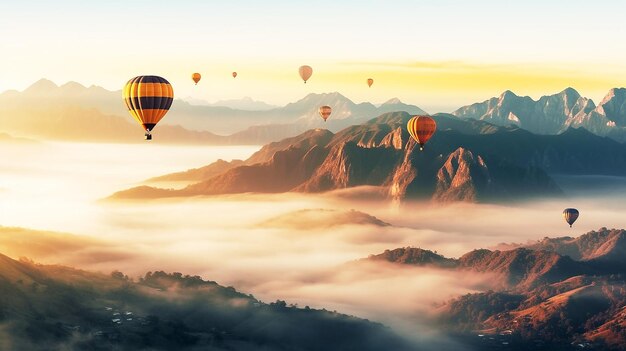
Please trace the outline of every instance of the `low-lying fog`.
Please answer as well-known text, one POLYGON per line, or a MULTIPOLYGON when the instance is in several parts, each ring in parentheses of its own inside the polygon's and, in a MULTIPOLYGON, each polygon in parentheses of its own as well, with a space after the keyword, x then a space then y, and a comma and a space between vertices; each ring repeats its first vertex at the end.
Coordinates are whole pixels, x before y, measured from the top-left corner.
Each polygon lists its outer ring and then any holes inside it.
POLYGON ((212 147, 182 146, 62 143, 20 144, 0 147, 0 226, 0 252, 14 257, 27 256, 44 263, 59 263, 106 272, 118 269, 134 277, 151 270, 179 271, 188 274, 196 274, 224 285, 231 285, 264 301, 283 299, 290 303, 334 310, 388 323, 401 330, 413 330, 434 305, 457 295, 488 287, 489 277, 463 275, 431 269, 351 262, 388 249, 409 246, 427 248, 449 257, 457 257, 475 248, 491 247, 503 242, 524 242, 550 236, 577 235, 602 227, 626 228, 624 179, 607 177, 559 178, 569 198, 500 205, 457 204, 451 205, 421 204, 399 204, 381 200, 350 200, 345 191, 340 194, 237 195, 161 201, 103 202, 99 200, 118 190, 133 186, 150 177, 202 166, 218 159, 248 158, 258 147, 212 147), (561 213, 565 207, 577 207, 582 214, 572 230, 564 223, 561 213), (47 232, 34 232, 5 227, 19 227, 47 232), (77 235, 56 234, 48 231, 77 235))

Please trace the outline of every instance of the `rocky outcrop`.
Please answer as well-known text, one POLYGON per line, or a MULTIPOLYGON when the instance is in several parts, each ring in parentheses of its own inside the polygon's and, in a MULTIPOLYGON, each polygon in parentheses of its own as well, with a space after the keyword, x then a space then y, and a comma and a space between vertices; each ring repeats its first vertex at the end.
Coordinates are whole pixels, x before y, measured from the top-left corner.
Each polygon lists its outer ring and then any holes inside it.
POLYGON ((489 195, 488 194, 492 180, 487 167, 483 159, 479 156, 475 157, 473 153, 463 148, 459 148, 450 155, 444 164, 437 173, 437 180, 436 189, 433 198, 439 201, 477 201, 481 194, 489 195))

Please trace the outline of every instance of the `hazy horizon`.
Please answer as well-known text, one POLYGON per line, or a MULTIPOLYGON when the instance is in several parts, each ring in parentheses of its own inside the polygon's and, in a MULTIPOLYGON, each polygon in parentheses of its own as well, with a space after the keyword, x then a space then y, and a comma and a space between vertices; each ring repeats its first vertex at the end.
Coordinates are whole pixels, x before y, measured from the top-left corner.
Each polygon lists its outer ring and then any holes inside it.
POLYGON ((619 16, 625 5, 621 1, 605 0, 594 3, 602 15, 589 11, 588 3, 580 1, 527 2, 501 7, 491 0, 468 3, 453 1, 423 3, 400 0, 385 3, 323 2, 313 7, 301 2, 272 1, 261 4, 250 1, 211 3, 191 0, 149 7, 143 0, 129 4, 117 1, 98 4, 64 0, 53 5, 38 0, 3 4, 0 13, 0 47, 6 64, 0 66, 0 90, 24 89, 28 83, 44 76, 56 81, 84 80, 111 90, 119 90, 128 79, 139 74, 163 75, 174 84, 176 95, 211 100, 222 100, 248 96, 279 106, 308 93, 340 90, 358 101, 375 101, 377 96, 396 96, 408 103, 420 105, 427 110, 447 111, 508 89, 534 97, 569 86, 576 86, 583 95, 597 99, 626 79, 626 48, 619 38, 624 32, 619 16), (139 55, 130 59, 126 56, 136 48, 136 40, 124 40, 140 13, 143 27, 151 27, 151 33, 142 37, 143 46, 161 48, 157 55, 146 50, 149 60, 139 55), (315 73, 306 86, 298 79, 297 68, 304 64, 312 65, 315 73), (190 73, 201 72, 204 76, 198 86, 191 84, 190 73), (510 12, 529 20, 513 25, 509 22, 510 12), (611 55, 599 55, 592 47, 612 47, 611 55), (365 83, 367 78, 374 78, 375 84, 369 89, 365 83), (41 37, 38 28, 46 27, 48 35, 41 37), (230 76, 232 70, 240 74, 235 80, 230 76))

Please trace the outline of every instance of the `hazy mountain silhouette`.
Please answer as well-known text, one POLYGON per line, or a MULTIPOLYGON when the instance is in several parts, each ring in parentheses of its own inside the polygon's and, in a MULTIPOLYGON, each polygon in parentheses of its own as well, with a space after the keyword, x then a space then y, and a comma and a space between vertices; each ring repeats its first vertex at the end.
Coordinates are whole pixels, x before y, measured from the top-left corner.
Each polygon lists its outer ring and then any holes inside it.
POLYGON ((268 110, 277 108, 280 106, 272 105, 268 104, 262 101, 255 100, 250 97, 244 97, 240 99, 219 100, 213 103, 203 100, 186 97, 188 98, 183 98, 183 100, 193 105, 201 105, 222 107, 226 107, 237 110, 260 111, 268 110))
MULTIPOLYGON (((300 100, 282 107, 268 108, 249 99, 226 101, 215 105, 196 105, 176 98, 166 118, 155 128, 155 138, 164 142, 218 144, 258 144, 300 134, 308 129, 322 126, 336 131, 352 124, 362 123, 386 111, 405 111, 415 114, 426 113, 415 106, 404 104, 397 99, 392 99, 379 107, 367 103, 357 104, 340 94, 336 92, 323 94, 310 94, 300 100), (326 124, 318 115, 318 108, 322 105, 333 106, 333 116, 326 124), (252 109, 260 106, 260 110, 252 109)), ((11 90, 0 94, 0 123, 2 131, 20 135, 65 140, 133 142, 142 139, 142 130, 130 116, 121 98, 121 91, 109 91, 98 86, 85 87, 78 83, 72 82, 59 86, 43 78, 21 92, 11 90)))

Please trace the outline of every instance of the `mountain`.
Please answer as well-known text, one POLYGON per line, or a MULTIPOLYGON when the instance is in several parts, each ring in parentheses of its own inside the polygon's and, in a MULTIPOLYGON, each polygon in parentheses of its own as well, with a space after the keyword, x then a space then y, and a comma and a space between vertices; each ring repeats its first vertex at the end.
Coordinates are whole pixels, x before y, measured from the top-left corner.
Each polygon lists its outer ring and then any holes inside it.
POLYGON ((475 119, 487 121, 497 125, 515 125, 537 134, 556 134, 563 130, 565 126, 569 125, 569 121, 592 111, 596 107, 592 100, 582 97, 574 88, 568 88, 557 94, 546 96, 542 96, 539 100, 535 101, 529 97, 521 97, 508 90, 497 97, 492 98, 481 103, 476 103, 469 106, 462 107, 452 113, 456 116, 465 119, 475 119))
POLYGON ((295 137, 268 144, 239 166, 205 179, 180 190, 163 190, 144 188, 116 193, 113 198, 208 195, 250 192, 272 193, 292 191, 312 193, 363 186, 375 186, 384 188, 388 197, 396 198, 431 199, 438 201, 471 201, 486 202, 518 199, 533 195, 558 196, 562 193, 548 174, 575 175, 587 174, 620 175, 626 173, 626 146, 610 139, 599 137, 583 129, 570 129, 558 135, 536 135, 516 127, 498 127, 483 121, 463 121, 446 114, 434 115, 440 128, 421 153, 405 128, 410 115, 402 112, 384 114, 363 124, 350 126, 336 133, 319 129, 311 130, 295 137))
POLYGON ((598 350, 622 350, 626 342, 626 333, 623 328, 626 324, 626 277, 623 272, 623 253, 626 248, 626 242, 622 239, 626 231, 602 228, 575 238, 545 238, 524 248, 517 248, 505 251, 475 250, 464 255, 458 259, 450 259, 424 249, 401 248, 370 256, 367 261, 384 261, 394 264, 428 266, 434 269, 458 270, 467 275, 474 273, 487 274, 496 290, 472 293, 457 297, 438 307, 436 319, 441 326, 458 332, 459 341, 478 349, 553 350, 593 349, 598 350))
POLYGON ((447 258, 432 251, 419 248, 407 247, 405 248, 399 248, 391 250, 385 250, 383 253, 375 255, 371 255, 365 260, 374 261, 382 261, 394 263, 443 268, 452 268, 457 267, 458 264, 456 260, 447 258))
POLYGON ((492 283, 504 289, 511 289, 515 291, 526 290, 530 287, 561 281, 575 275, 592 272, 591 269, 568 257, 562 256, 555 252, 520 248, 506 251, 492 251, 484 249, 475 250, 467 253, 458 259, 447 258, 431 251, 417 248, 400 248, 392 250, 387 250, 381 254, 368 256, 367 260, 374 261, 386 261, 391 263, 452 269, 492 274, 492 283))
POLYGON ((613 229, 602 228, 598 231, 593 231, 576 238, 569 237, 549 238, 545 238, 537 242, 524 245, 518 245, 533 250, 545 250, 555 252, 561 255, 568 256, 575 260, 587 262, 600 266, 606 266, 606 262, 610 262, 610 266, 618 273, 622 271, 626 268, 626 231, 613 229))
POLYGON ((596 106, 592 100, 581 96, 574 88, 568 88, 557 94, 545 96, 536 101, 528 97, 521 97, 507 90, 498 97, 494 97, 483 102, 461 107, 452 113, 462 119, 471 119, 487 121, 496 125, 502 126, 515 125, 537 134, 556 134, 564 132, 569 128, 584 128, 597 135, 610 137, 621 142, 626 142, 626 88, 612 88, 602 101, 596 106))
POLYGON ((437 180, 435 192, 433 196, 435 200, 444 201, 453 201, 457 200, 470 201, 477 201, 479 196, 488 192, 492 182, 489 170, 481 156, 475 157, 472 152, 463 148, 459 148, 450 155, 444 164, 437 173, 437 180))
MULTIPOLYGON (((405 111, 415 114, 424 114, 424 111, 415 106, 404 104, 397 99, 393 99, 379 107, 366 103, 357 104, 340 94, 336 92, 324 94, 310 94, 300 100, 282 107, 274 107, 249 99, 223 101, 210 105, 198 105, 176 98, 166 118, 155 128, 155 139, 170 142, 197 142, 207 144, 261 144, 297 135, 311 128, 325 127, 335 131, 350 125, 362 123, 386 111, 405 111), (334 109, 332 118, 326 123, 318 116, 318 108, 322 105, 329 105, 334 109), (165 139, 158 137, 166 134, 165 139)), ((90 141, 130 141, 141 140, 142 131, 131 118, 121 98, 121 91, 110 91, 96 86, 86 87, 73 81, 61 86, 43 78, 21 92, 11 90, 0 94, 0 131, 20 135, 56 139, 90 141)))
POLYGON ((574 127, 583 127, 599 135, 604 135, 613 138, 622 142, 626 142, 626 89, 622 88, 616 88, 610 90, 597 107, 592 111, 587 114, 582 115, 571 121, 570 125, 574 127))
POLYGON ((259 223, 260 227, 282 228, 303 230, 320 229, 327 229, 339 226, 348 225, 369 225, 379 227, 388 227, 392 225, 368 214, 354 210, 344 211, 325 209, 305 209, 303 210, 298 210, 274 217, 259 223))
POLYGON ((264 102, 260 101, 256 101, 249 97, 245 97, 240 99, 222 100, 216 102, 211 104, 213 106, 219 106, 228 107, 232 109, 254 111, 261 111, 274 109, 279 107, 277 106, 268 104, 264 102))
POLYGON ((210 106, 223 107, 227 107, 236 110, 261 111, 273 109, 277 108, 280 106, 271 105, 261 101, 254 100, 250 97, 244 97, 240 99, 220 100, 216 102, 212 103, 205 100, 194 98, 190 96, 181 99, 186 102, 192 105, 210 106))
MULTIPOLYGON (((88 88, 72 82, 59 86, 48 80, 40 80, 21 93, 11 91, 0 94, 0 123, 2 130, 17 135, 43 139, 107 142, 143 142, 143 129, 131 119, 121 101, 121 92, 110 92, 102 88, 93 86, 88 88)), ((173 143, 182 143, 223 144, 227 142, 224 138, 206 131, 193 131, 177 126, 159 125, 155 130, 158 134, 158 142, 173 143)))
POLYGON ((66 267, 39 265, 27 260, 17 261, 0 254, 0 316, 3 327, 0 331, 0 348, 8 350, 248 350, 380 350, 389 347, 396 350, 412 350, 416 348, 381 325, 335 312, 290 306, 280 300, 267 304, 236 290, 199 277, 159 271, 149 272, 137 281, 117 271, 109 275, 88 272, 66 267))

